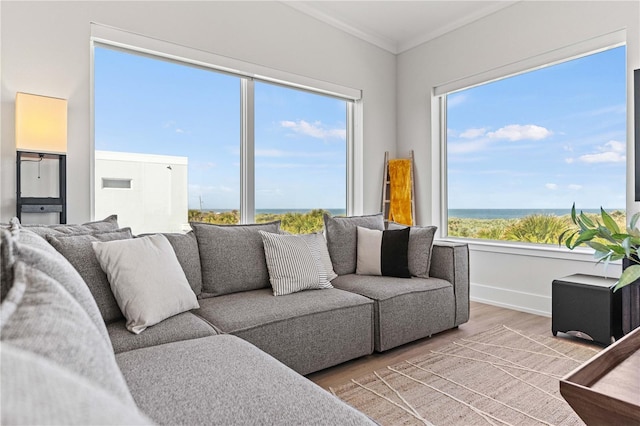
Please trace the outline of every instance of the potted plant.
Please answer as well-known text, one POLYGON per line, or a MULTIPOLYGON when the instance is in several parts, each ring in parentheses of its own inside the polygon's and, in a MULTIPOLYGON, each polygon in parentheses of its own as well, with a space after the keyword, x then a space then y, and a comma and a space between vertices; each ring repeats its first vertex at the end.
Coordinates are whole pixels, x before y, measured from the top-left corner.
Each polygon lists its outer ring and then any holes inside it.
POLYGON ((640 325, 639 313, 640 309, 640 292, 637 283, 640 278, 640 231, 636 226, 640 216, 640 212, 633 215, 624 233, 613 219, 601 206, 600 216, 602 223, 598 220, 594 221, 581 211, 577 215, 574 202, 571 211, 571 220, 579 228, 565 230, 559 237, 559 245, 565 244, 571 250, 583 244, 590 247, 595 251, 594 256, 598 261, 607 264, 612 261, 623 260, 623 271, 614 288, 614 292, 633 283, 633 289, 628 288, 623 291, 623 330, 625 334, 640 325))
POLYGON ((630 266, 626 267, 616 285, 615 291, 640 279, 640 262, 638 258, 640 247, 640 230, 635 226, 640 218, 640 212, 634 214, 625 232, 621 232, 619 226, 607 212, 602 208, 600 214, 602 221, 594 221, 581 211, 577 215, 574 202, 571 211, 571 220, 579 229, 566 229, 559 237, 559 245, 565 244, 567 248, 572 250, 576 247, 584 244, 595 250, 594 256, 598 261, 607 264, 612 261, 628 259, 630 266))

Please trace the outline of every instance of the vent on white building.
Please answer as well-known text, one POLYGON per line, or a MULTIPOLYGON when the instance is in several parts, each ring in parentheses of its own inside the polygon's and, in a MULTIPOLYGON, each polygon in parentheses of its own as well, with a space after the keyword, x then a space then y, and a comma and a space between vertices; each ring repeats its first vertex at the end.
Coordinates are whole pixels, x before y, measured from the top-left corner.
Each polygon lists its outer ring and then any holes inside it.
POLYGON ((127 189, 131 189, 132 179, 114 178, 102 178, 102 188, 108 188, 127 189))

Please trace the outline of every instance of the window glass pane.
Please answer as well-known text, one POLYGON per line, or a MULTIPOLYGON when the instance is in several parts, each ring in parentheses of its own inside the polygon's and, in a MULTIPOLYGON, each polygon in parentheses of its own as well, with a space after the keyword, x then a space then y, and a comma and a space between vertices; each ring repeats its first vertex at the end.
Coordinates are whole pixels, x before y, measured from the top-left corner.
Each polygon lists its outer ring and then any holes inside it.
POLYGON ((346 211, 346 189, 347 185, 346 154, 347 143, 346 139, 347 101, 275 85, 256 82, 255 87, 255 192, 256 222, 263 222, 281 218, 283 229, 293 233, 307 233, 322 230, 322 212, 327 211, 335 215, 344 215, 346 211))
POLYGON ((448 236, 556 244, 558 236, 570 223, 568 215, 574 201, 578 210, 597 213, 601 205, 621 223, 625 223, 626 188, 626 79, 625 50, 623 46, 447 95, 446 115, 448 230, 448 236))
POLYGON ((95 216, 100 218, 117 212, 121 226, 130 226, 135 233, 164 231, 175 232, 187 230, 189 220, 234 223, 239 221, 240 185, 240 78, 186 65, 96 46, 94 63, 95 81, 95 216), (105 182, 129 182, 127 188, 101 184, 105 182))

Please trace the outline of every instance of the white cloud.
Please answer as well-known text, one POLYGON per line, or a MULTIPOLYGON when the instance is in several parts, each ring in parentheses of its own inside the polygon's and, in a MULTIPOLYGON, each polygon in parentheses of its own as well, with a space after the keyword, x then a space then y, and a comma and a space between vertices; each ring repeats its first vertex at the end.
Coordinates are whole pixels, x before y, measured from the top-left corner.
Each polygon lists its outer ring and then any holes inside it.
POLYGON ((255 157, 280 158, 290 157, 305 158, 315 158, 330 157, 335 153, 329 152, 308 152, 286 151, 275 149, 259 149, 255 151, 255 157))
POLYGON ((554 190, 558 189, 558 185, 553 183, 549 183, 545 184, 545 187, 550 190, 554 190))
POLYGON ((570 184, 569 186, 568 184, 568 189, 573 190, 580 190, 584 187, 582 185, 576 184, 570 184))
POLYGON ((319 163, 313 164, 291 163, 262 163, 257 166, 262 168, 275 169, 302 169, 300 168, 309 169, 327 169, 332 168, 341 167, 341 165, 335 164, 327 164, 319 163))
POLYGON ((575 159, 570 157, 571 158, 566 158, 565 161, 567 164, 571 164, 575 162, 575 159))
POLYGON ((626 147, 625 143, 613 140, 611 140, 603 146, 597 148, 599 152, 595 153, 587 154, 580 156, 579 159, 581 162, 590 164, 597 163, 611 163, 626 162, 626 147))
POLYGON ((459 94, 455 95, 451 95, 447 96, 447 107, 452 108, 453 108, 466 102, 467 100, 467 95, 463 94, 459 94))
POLYGON ((330 139, 334 138, 339 139, 346 139, 346 130, 342 128, 330 129, 332 128, 327 128, 319 121, 317 121, 310 123, 304 120, 300 120, 296 121, 281 121, 280 124, 282 127, 290 129, 296 133, 320 139, 330 139))
POLYGON ((489 142, 486 138, 467 142, 453 142, 447 144, 447 152, 450 154, 463 154, 480 151, 486 148, 489 142))
POLYGON ((473 128, 465 130, 462 134, 461 132, 460 136, 461 138, 470 139, 474 139, 484 135, 486 133, 486 129, 484 128, 473 128))
POLYGON ((531 124, 526 125, 512 124, 501 128, 494 132, 486 133, 490 138, 501 139, 506 139, 510 141, 529 140, 540 140, 548 137, 553 134, 553 132, 543 127, 531 124))

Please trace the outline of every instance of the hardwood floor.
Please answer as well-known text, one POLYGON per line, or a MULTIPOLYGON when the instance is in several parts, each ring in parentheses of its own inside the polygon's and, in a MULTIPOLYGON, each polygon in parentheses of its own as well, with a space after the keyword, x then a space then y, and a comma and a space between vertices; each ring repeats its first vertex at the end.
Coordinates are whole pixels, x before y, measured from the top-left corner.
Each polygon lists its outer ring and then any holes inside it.
POLYGON ((551 335, 551 318, 526 313, 475 302, 471 302, 470 315, 470 320, 457 328, 442 332, 429 338, 425 338, 390 350, 383 353, 377 353, 344 363, 340 365, 308 375, 309 379, 326 389, 344 384, 352 379, 417 356, 425 352, 445 345, 456 339, 485 331, 495 326, 504 324, 516 329, 534 334, 551 335))

